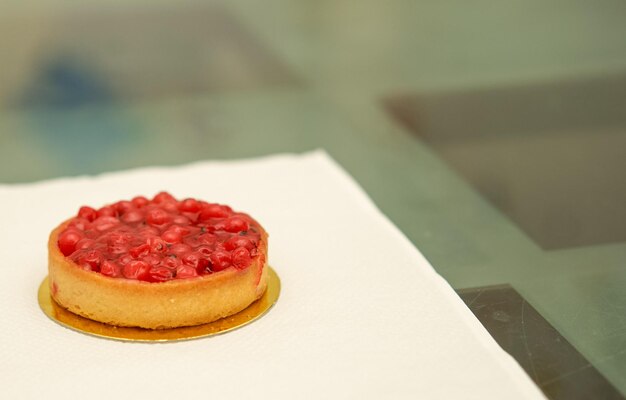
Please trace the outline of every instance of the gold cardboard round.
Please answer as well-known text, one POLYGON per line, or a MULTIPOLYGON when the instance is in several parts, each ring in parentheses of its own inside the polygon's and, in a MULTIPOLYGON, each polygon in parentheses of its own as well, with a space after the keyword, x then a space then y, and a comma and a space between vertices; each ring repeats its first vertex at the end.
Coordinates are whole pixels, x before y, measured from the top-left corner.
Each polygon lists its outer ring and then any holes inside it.
POLYGON ((223 334, 244 326, 258 319, 268 312, 278 299, 281 288, 280 280, 273 268, 268 269, 268 285, 264 295, 241 312, 210 323, 196 326, 157 330, 113 326, 91 320, 75 314, 58 305, 52 298, 49 291, 48 276, 44 279, 39 288, 38 295, 39 304, 44 313, 54 321, 63 326, 82 333, 103 338, 125 341, 156 342, 187 340, 223 334))

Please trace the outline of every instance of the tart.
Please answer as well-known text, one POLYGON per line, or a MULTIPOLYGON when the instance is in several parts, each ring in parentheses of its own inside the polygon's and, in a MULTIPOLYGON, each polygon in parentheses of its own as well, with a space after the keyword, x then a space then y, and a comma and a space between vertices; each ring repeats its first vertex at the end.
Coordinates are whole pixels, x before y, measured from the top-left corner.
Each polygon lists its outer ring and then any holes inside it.
POLYGON ((50 293, 58 304, 76 314, 110 325, 160 329, 204 324, 239 312, 261 297, 267 287, 267 234, 260 224, 247 214, 233 211, 229 206, 192 199, 178 200, 165 191, 150 199, 140 196, 128 201, 121 201, 96 209, 86 206, 81 207, 76 216, 60 224, 50 235, 48 244, 50 293))

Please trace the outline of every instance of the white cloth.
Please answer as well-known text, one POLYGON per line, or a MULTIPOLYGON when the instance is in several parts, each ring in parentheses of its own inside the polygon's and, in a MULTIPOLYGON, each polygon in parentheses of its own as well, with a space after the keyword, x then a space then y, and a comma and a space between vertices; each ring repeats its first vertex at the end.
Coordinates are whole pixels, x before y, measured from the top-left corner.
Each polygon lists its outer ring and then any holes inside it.
POLYGON ((293 399, 316 398, 503 399, 544 398, 518 364, 496 344, 478 321, 420 253, 376 207, 353 180, 323 150, 301 155, 279 155, 250 160, 205 162, 180 167, 148 168, 89 177, 66 178, 30 184, 0 185, 0 244, 1 254, 0 305, 0 398, 169 398, 241 398, 293 399), (151 196, 164 189, 179 198, 195 197, 231 205, 234 209, 249 212, 270 232, 270 263, 282 279, 282 292, 278 303, 267 315, 252 324, 224 335, 192 341, 160 344, 118 342, 84 335, 57 325, 43 314, 37 303, 37 288, 47 274, 46 240, 51 228, 76 212, 81 205, 96 206, 141 194, 151 196))

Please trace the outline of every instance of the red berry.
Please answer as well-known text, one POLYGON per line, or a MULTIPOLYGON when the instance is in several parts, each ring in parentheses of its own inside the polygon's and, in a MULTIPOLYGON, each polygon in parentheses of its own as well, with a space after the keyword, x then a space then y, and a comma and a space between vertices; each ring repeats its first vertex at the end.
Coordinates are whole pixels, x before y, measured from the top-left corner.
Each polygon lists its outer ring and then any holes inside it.
POLYGON ((77 242, 75 248, 76 250, 80 250, 87 249, 91 247, 95 244, 95 241, 92 239, 87 238, 83 238, 77 242))
POLYGON ((176 269, 176 273, 175 277, 178 279, 182 279, 195 277, 199 275, 198 274, 195 268, 191 266, 185 265, 179 265, 176 269))
POLYGON ((135 208, 133 204, 129 201, 126 201, 122 200, 124 201, 119 201, 113 205, 113 208, 117 211, 118 215, 122 215, 130 211, 135 208))
MULTIPOLYGON (((197 213, 183 212, 181 216, 180 215, 181 218, 184 217, 188 220, 187 224, 191 224, 193 223, 195 225, 197 223, 199 215, 199 213, 197 213)), ((181 225, 185 225, 184 224, 176 222, 181 225)))
POLYGON ((86 206, 83 206, 79 209, 78 216, 86 219, 91 222, 95 220, 97 217, 97 211, 94 209, 90 207, 86 206))
POLYGON ((97 210, 97 217, 105 217, 103 216, 110 217, 115 217, 116 215, 116 211, 110 206, 105 206, 97 210))
POLYGON ((165 201, 161 203, 160 202, 159 207, 169 213, 176 214, 178 213, 178 202, 174 201, 165 201))
POLYGON ((181 215, 177 215, 179 216, 174 217, 172 221, 175 224, 182 226, 190 225, 191 222, 189 218, 185 216, 181 215))
POLYGON ((78 242, 83 238, 82 234, 77 230, 71 229, 73 230, 66 230, 59 236, 58 243, 59 248, 64 255, 68 256, 74 252, 76 248, 75 247, 78 242))
POLYGON ((182 255, 181 260, 183 264, 189 267, 193 268, 200 274, 205 273, 208 269, 210 263, 208 259, 201 254, 196 252, 190 252, 182 255))
POLYGON ((195 268, 198 273, 205 273, 208 268, 210 264, 209 260, 201 254, 196 252, 190 252, 183 255, 181 259, 183 264, 191 267, 195 268))
POLYGON ((124 230, 117 230, 111 232, 107 234, 107 243, 110 244, 126 244, 130 243, 133 239, 133 235, 130 233, 124 230))
POLYGON ((149 247, 151 252, 158 253, 164 253, 168 251, 167 243, 162 239, 159 237, 155 236, 153 237, 149 237, 146 242, 149 247))
POLYGON ((170 244, 179 243, 180 243, 182 239, 182 235, 181 232, 171 228, 167 230, 161 235, 162 240, 170 244))
POLYGON ((86 269, 94 271, 98 271, 103 260, 103 256, 99 251, 95 250, 90 250, 85 253, 78 258, 78 264, 86 269))
POLYGON ((157 228, 149 226, 145 226, 147 227, 139 228, 137 231, 137 236, 142 239, 146 239, 151 237, 155 237, 159 235, 159 231, 157 228))
POLYGON ((165 202, 176 202, 177 200, 170 194, 167 192, 163 191, 155 195, 155 196, 152 201, 157 204, 165 202))
POLYGON ((132 261, 133 261, 133 257, 129 254, 125 254, 121 256, 120 256, 118 260, 116 261, 121 265, 125 265, 132 261))
POLYGON ((181 256, 181 260, 184 265, 193 266, 191 267, 197 268, 200 262, 201 256, 201 255, 195 252, 190 252, 186 253, 181 256))
POLYGON ((81 217, 74 217, 68 226, 68 227, 72 227, 77 229, 83 231, 87 230, 91 225, 89 221, 85 218, 81 217))
POLYGON ((140 211, 134 210, 130 210, 122 215, 120 219, 124 222, 127 223, 133 223, 138 222, 143 220, 143 215, 140 211))
POLYGON ((196 250, 197 252, 206 257, 208 257, 216 250, 210 246, 206 245, 202 245, 196 248, 196 250))
POLYGON ((134 197, 131 201, 135 207, 139 208, 143 207, 149 203, 149 201, 146 197, 142 196, 136 196, 138 197, 134 197))
POLYGON ((206 244, 214 244, 217 240, 217 236, 211 233, 206 233, 199 235, 197 238, 199 242, 206 244))
POLYGON ((153 282, 162 282, 170 280, 174 277, 174 271, 162 266, 153 266, 150 270, 145 280, 153 282))
POLYGON ((94 228, 98 231, 102 232, 112 228, 118 225, 120 222, 117 218, 110 216, 101 216, 96 219, 93 223, 94 228))
POLYGON ((169 249, 170 254, 171 253, 179 256, 192 250, 191 246, 188 245, 183 243, 173 244, 169 249))
POLYGON ((191 231, 193 227, 186 226, 172 225, 168 230, 179 233, 182 236, 188 235, 191 231))
POLYGON ((116 263, 108 260, 106 260, 101 264, 100 268, 100 272, 104 275, 112 277, 116 277, 120 275, 121 271, 120 272, 121 268, 116 263))
POLYGON ((179 265, 180 267, 181 263, 180 259, 176 257, 172 257, 168 256, 169 257, 164 257, 161 261, 161 265, 169 268, 175 270, 179 265))
POLYGON ((142 279, 146 278, 149 272, 150 268, 148 264, 143 261, 134 260, 123 266, 122 271, 125 278, 132 279, 142 279))
POLYGON ((251 260, 249 250, 243 247, 240 247, 232 252, 232 262, 235 267, 239 269, 244 269, 250 264, 251 260))
POLYGON ((109 254, 114 255, 118 255, 126 253, 128 250, 128 244, 118 243, 107 244, 107 250, 109 254))
POLYGON ((225 222, 223 221, 222 221, 213 222, 213 223, 207 227, 208 231, 211 232, 224 231, 225 229, 225 222))
POLYGON ((162 225, 169 222, 170 218, 169 214, 165 211, 161 209, 156 208, 149 211, 146 215, 146 222, 151 225, 162 225))
POLYGON ((222 251, 216 251, 211 254, 209 258, 211 262, 211 269, 214 271, 219 271, 223 270, 227 268, 231 265, 231 256, 228 252, 222 251))
POLYGON ((211 263, 209 259, 205 257, 201 257, 199 260, 196 270, 199 274, 204 274, 209 273, 212 271, 210 269, 211 263))
POLYGON ((255 245, 250 239, 244 236, 234 235, 224 243, 224 248, 227 250, 233 250, 239 247, 243 247, 249 250, 254 249, 255 245))
POLYGON ((142 258, 142 260, 151 266, 155 266, 161 263, 162 259, 159 255, 153 254, 148 254, 142 258))
POLYGON ((146 255, 150 252, 150 246, 147 244, 143 244, 138 246, 134 247, 129 250, 129 254, 134 258, 138 258, 142 257, 146 255))
POLYGON ((229 232, 238 233, 236 232, 246 231, 249 229, 249 225, 247 221, 240 217, 235 216, 227 219, 224 223, 224 229, 229 232))
POLYGON ((229 216, 229 212, 227 207, 217 204, 209 204, 204 206, 201 211, 199 215, 199 221, 203 221, 207 220, 211 218, 224 218, 229 216))
POLYGON ((201 207, 201 204, 196 200, 191 198, 187 198, 179 203, 178 209, 183 212, 190 212, 194 213, 200 211, 201 207))

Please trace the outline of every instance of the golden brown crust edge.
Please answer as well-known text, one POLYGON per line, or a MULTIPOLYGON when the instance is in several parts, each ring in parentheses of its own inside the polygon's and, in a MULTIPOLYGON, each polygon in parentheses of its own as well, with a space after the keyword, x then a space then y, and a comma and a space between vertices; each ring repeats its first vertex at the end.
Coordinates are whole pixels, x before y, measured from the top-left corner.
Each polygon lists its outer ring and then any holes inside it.
POLYGON ((50 293, 57 303, 70 311, 90 319, 116 326, 132 326, 150 329, 159 329, 198 325, 210 322, 241 311, 264 294, 267 284, 267 234, 262 230, 259 252, 247 269, 239 270, 233 267, 207 276, 156 283, 108 277, 95 272, 87 271, 80 268, 62 254, 57 245, 58 235, 66 226, 67 222, 57 227, 50 235, 48 244, 50 293))

